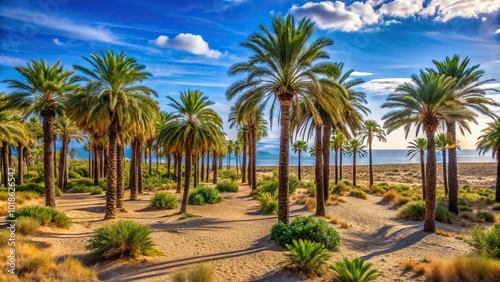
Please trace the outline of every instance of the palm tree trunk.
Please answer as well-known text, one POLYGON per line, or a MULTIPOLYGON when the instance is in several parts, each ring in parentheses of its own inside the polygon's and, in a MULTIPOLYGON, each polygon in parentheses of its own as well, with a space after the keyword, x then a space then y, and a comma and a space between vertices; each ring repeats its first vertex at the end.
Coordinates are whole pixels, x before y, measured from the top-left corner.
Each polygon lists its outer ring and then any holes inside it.
POLYGON ((422 178, 421 176, 422 184, 422 195, 424 200, 425 200, 426 192, 425 193, 426 180, 425 169, 424 152, 423 150, 420 150, 420 158, 421 172, 422 178))
POLYGON ((335 184, 339 183, 338 182, 338 149, 336 149, 335 152, 335 184))
POLYGON ((356 157, 357 151, 355 148, 353 151, 353 187, 356 187, 356 157))
POLYGON ((149 165, 148 172, 151 177, 152 173, 152 146, 149 146, 148 155, 149 153, 149 165))
POLYGON ((187 208, 189 192, 191 178, 192 166, 192 159, 194 135, 193 131, 189 131, 186 142, 185 147, 186 152, 184 153, 186 154, 185 161, 185 176, 183 196, 181 206, 180 213, 183 214, 187 212, 187 208))
POLYGON ((372 157, 372 144, 371 139, 368 145, 369 145, 369 188, 371 188, 373 184, 374 180, 373 179, 373 174, 372 157))
POLYGON ((176 174, 176 183, 177 181, 176 193, 181 193, 182 184, 181 186, 182 180, 182 154, 178 153, 176 155, 177 160, 176 161, 176 168, 175 166, 176 174))
POLYGON ((456 137, 456 125, 454 121, 447 123, 447 132, 450 137, 452 142, 455 146, 450 147, 449 150, 448 176, 449 194, 449 211, 458 214, 459 210, 458 209, 458 177, 457 160, 456 137))
POLYGON ((156 158, 156 173, 158 176, 159 172, 159 156, 158 149, 155 154, 156 158))
POLYGON ((299 148, 298 153, 298 179, 300 182, 301 178, 301 151, 299 148))
POLYGON ((242 148, 242 165, 241 169, 242 173, 242 183, 245 183, 247 180, 246 176, 247 170, 247 137, 246 130, 244 131, 242 135, 242 148))
POLYGON ((218 169, 217 162, 217 153, 214 149, 213 154, 213 178, 212 183, 215 184, 217 183, 217 167, 218 169))
POLYGON ((98 186, 98 174, 99 170, 98 163, 97 157, 98 159, 98 152, 97 147, 95 144, 93 147, 93 172, 94 186, 98 186))
MULTIPOLYGON (((257 189, 256 170, 257 148, 257 128, 254 123, 252 127, 252 131, 251 135, 252 141, 251 140, 252 146, 252 158, 251 163, 252 169, 251 174, 252 172, 252 181, 251 185, 252 189, 253 190, 257 189)), ((287 202, 287 212, 288 210, 288 200, 287 202)), ((287 181, 287 188, 288 186, 288 180, 287 181)), ((288 156, 287 158, 287 163, 288 161, 288 156)), ((287 167, 287 171, 288 173, 288 169, 287 167)), ((288 216, 287 219, 288 221, 288 216)), ((288 175, 287 178, 288 179, 288 175)))
POLYGON ((137 155, 138 153, 137 162, 137 188, 138 194, 142 194, 143 192, 143 171, 142 164, 143 166, 142 157, 142 145, 140 141, 138 141, 137 145, 138 147, 136 151, 137 155))
POLYGON ((248 147, 248 158, 249 158, 248 162, 247 173, 248 183, 251 188, 252 186, 253 180, 253 176, 252 171, 253 167, 252 163, 253 157, 253 153, 252 132, 252 127, 249 127, 249 129, 247 133, 248 147))
POLYGON ((119 209, 123 209, 124 186, 124 147, 118 144, 117 147, 117 161, 116 165, 117 173, 117 191, 116 195, 117 201, 116 207, 119 209))
POLYGON ((58 186, 60 189, 64 189, 64 159, 63 157, 65 144, 65 140, 63 139, 61 143, 59 163, 59 173, 57 181, 58 181, 58 186))
POLYGON ((449 192, 448 186, 447 166, 446 157, 446 149, 444 149, 443 151, 442 149, 443 163, 442 161, 443 171, 443 182, 445 194, 445 196, 448 196, 449 192))
POLYGON ((238 165, 239 157, 239 153, 238 155, 235 151, 235 159, 236 165, 235 163, 236 169, 236 174, 238 174, 239 170, 238 165))
POLYGON ((219 169, 222 169, 223 165, 223 157, 219 157, 219 169))
POLYGON ((68 160, 69 140, 66 139, 62 141, 64 145, 62 149, 62 153, 60 156, 61 159, 63 159, 62 164, 63 167, 62 172, 62 178, 61 176, 62 181, 62 185, 61 189, 65 189, 67 188, 68 178, 68 166, 69 168, 68 160))
POLYGON ((8 148, 9 144, 5 141, 3 141, 2 144, 2 152, 3 170, 3 179, 4 187, 9 187, 9 183, 8 178, 9 180, 8 174, 8 170, 10 165, 9 163, 8 152, 8 148))
POLYGON ((201 173, 200 178, 201 176, 201 181, 204 181, 205 177, 205 163, 204 161, 205 153, 202 153, 201 156, 200 160, 201 164, 201 173))
POLYGON ((53 134, 53 140, 52 138, 53 148, 53 155, 54 169, 53 173, 54 175, 54 179, 57 179, 57 157, 56 153, 57 149, 56 145, 57 135, 55 134, 53 134))
POLYGON ((496 187, 495 201, 500 203, 500 151, 497 151, 497 157, 496 155, 497 163, 497 170, 496 179, 496 183, 495 187, 496 187))
POLYGON ((193 160, 192 161, 194 165, 194 178, 193 176, 194 185, 195 189, 198 185, 198 168, 199 164, 197 156, 194 153, 193 158, 193 160))
POLYGON ((138 185, 137 176, 137 147, 136 143, 138 142, 138 137, 134 137, 134 138, 131 144, 131 157, 129 175, 129 182, 130 196, 130 200, 134 200, 133 201, 137 200, 137 183, 138 185))
POLYGON ((21 144, 19 144, 18 149, 18 168, 17 183, 18 185, 22 185, 23 183, 23 171, 24 167, 23 162, 24 154, 24 146, 21 144))
POLYGON ((323 176, 324 198, 325 202, 328 199, 329 195, 329 189, 330 167, 330 145, 329 147, 332 130, 332 126, 328 124, 327 123, 324 127, 322 144, 323 164, 323 176))
MULTIPOLYGON (((166 154, 167 160, 167 179, 171 180, 170 179, 170 175, 171 161, 171 154, 169 153, 166 154)), ((174 158, 174 166, 175 168, 175 156, 174 158)), ((174 168, 174 173, 176 171, 174 168)))
MULTIPOLYGON (((102 161, 103 159, 102 175, 103 177, 107 177, 108 158, 108 149, 104 148, 103 150, 103 154, 102 161)), ((108 145, 109 147, 109 144, 108 145)))
POLYGON ((435 131, 428 130, 426 131, 427 139, 427 156, 426 179, 426 187, 425 191, 426 195, 425 200, 425 214, 424 231, 429 232, 435 232, 435 220, 436 198, 436 154, 435 131))
POLYGON ((322 144, 322 125, 316 125, 315 149, 315 171, 316 193, 316 216, 325 216, 324 189, 323 181, 324 181, 323 175, 324 167, 323 163, 322 144))
MULTIPOLYGON (((290 108, 292 97, 289 99, 280 99, 280 144, 279 161, 278 184, 278 189, 279 193, 278 198, 278 220, 286 224, 289 222, 289 156, 290 122, 290 108)), ((254 183, 255 179, 253 179, 254 183)))
POLYGON ((55 172, 54 151, 53 142, 54 130, 53 125, 55 114, 51 113, 42 114, 43 123, 44 141, 44 173, 45 195, 45 205, 51 207, 56 208, 55 195, 55 186, 54 182, 55 172))
POLYGON ((206 177, 205 182, 209 183, 209 174, 210 168, 209 170, 210 164, 210 151, 207 151, 206 158, 206 177))
POLYGON ((339 179, 343 179, 342 176, 342 168, 343 152, 341 148, 339 151, 339 179))
POLYGON ((111 219, 116 218, 117 196, 117 160, 118 162, 117 154, 118 140, 117 136, 118 132, 117 117, 115 116, 112 121, 109 130, 109 139, 107 163, 107 179, 106 202, 106 210, 104 219, 111 219))
POLYGON ((88 157, 88 164, 89 178, 93 177, 92 176, 92 172, 91 157, 91 153, 89 150, 88 157))

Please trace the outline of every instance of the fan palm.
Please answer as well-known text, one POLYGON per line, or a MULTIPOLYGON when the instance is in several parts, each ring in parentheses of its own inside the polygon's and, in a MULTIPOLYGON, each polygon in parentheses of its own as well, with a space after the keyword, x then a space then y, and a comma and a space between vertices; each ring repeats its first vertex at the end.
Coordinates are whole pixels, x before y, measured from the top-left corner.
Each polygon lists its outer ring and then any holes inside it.
MULTIPOLYGON (((481 87, 488 83, 496 80, 490 79, 482 80, 485 71, 479 69, 480 64, 469 66, 470 60, 467 56, 462 60, 457 54, 452 57, 448 57, 443 61, 433 60, 437 73, 455 78, 456 82, 452 90, 452 94, 448 98, 450 102, 463 108, 462 111, 467 111, 468 114, 456 119, 450 119, 446 121, 448 134, 450 139, 449 144, 456 144, 456 126, 459 125, 462 135, 465 129, 470 133, 468 122, 472 121, 476 123, 475 118, 477 112, 492 117, 494 116, 489 106, 496 106, 500 105, 492 99, 485 97, 486 91, 499 91, 496 89, 490 89, 481 87)), ((449 168, 448 172, 449 192, 449 210, 458 214, 458 191, 457 158, 457 150, 456 146, 450 145, 449 150, 449 168)))
POLYGON ((75 84, 71 83, 69 79, 73 72, 64 69, 58 60, 54 65, 50 66, 43 60, 37 61, 33 60, 25 67, 19 66, 14 69, 23 77, 25 82, 12 79, 4 80, 15 92, 9 95, 8 108, 18 108, 23 110, 25 114, 29 114, 34 113, 42 116, 43 122, 43 141, 44 147, 43 152, 45 195, 45 206, 56 207, 54 181, 55 165, 53 157, 54 151, 53 145, 54 135, 54 130, 53 123, 56 116, 62 112, 65 94, 69 93, 76 88, 75 84))
MULTIPOLYGON (((74 76, 74 81, 87 83, 85 90, 90 94, 88 108, 88 116, 107 125, 107 134, 109 139, 107 173, 108 186, 106 192, 106 210, 105 219, 116 218, 117 167, 118 157, 117 145, 118 147, 118 133, 132 121, 128 120, 145 110, 139 106, 144 103, 150 105, 149 95, 156 95, 156 92, 150 88, 141 83, 151 75, 149 72, 144 71, 145 66, 138 64, 136 60, 128 56, 123 52, 116 54, 111 50, 104 53, 101 49, 100 53, 92 53, 89 58, 83 57, 85 61, 90 64, 90 68, 78 65, 73 67, 83 75, 74 76)), ((82 99, 88 99, 83 96, 82 99)))
POLYGON ((356 184, 356 161, 357 157, 362 158, 366 156, 367 155, 366 146, 360 140, 360 139, 355 138, 353 139, 352 139, 347 142, 346 151, 348 155, 353 157, 353 185, 355 188, 356 184))
POLYGON ((448 180, 447 170, 446 153, 449 147, 447 135, 444 133, 440 133, 435 136, 436 141, 436 149, 440 151, 442 153, 442 157, 443 161, 442 160, 443 172, 443 183, 445 194, 447 197, 448 195, 448 183, 447 178, 448 180))
POLYGON ((492 157, 497 159, 497 163, 496 188, 496 194, 495 198, 496 202, 500 202, 500 119, 498 118, 491 122, 487 123, 487 127, 482 130, 482 135, 478 139, 476 146, 480 154, 484 154, 491 150, 492 152, 492 157))
POLYGON ((77 126, 75 121, 68 117, 63 115, 55 120, 54 125, 55 130, 56 134, 60 136, 60 139, 62 144, 60 152, 59 174, 58 185, 59 183, 59 188, 64 189, 67 187, 68 179, 68 147, 71 140, 73 139, 79 142, 84 140, 83 136, 77 126))
POLYGON ((316 153, 316 146, 314 145, 309 147, 309 151, 308 151, 311 156, 314 157, 315 157, 316 153))
POLYGON ((373 139, 376 138, 381 142, 386 142, 386 134, 379 124, 374 120, 366 120, 363 125, 359 133, 359 136, 362 142, 367 141, 369 152, 369 182, 370 188, 373 184, 373 179, 372 158, 372 147, 373 139))
POLYGON ((293 143, 292 148, 294 153, 298 153, 298 179, 301 180, 301 152, 307 151, 307 147, 308 147, 306 142, 302 140, 297 140, 297 141, 293 143))
POLYGON ((248 74, 246 77, 234 83, 226 90, 227 99, 233 99, 238 93, 243 92, 240 98, 254 105, 267 104, 271 99, 272 103, 270 118, 272 117, 276 98, 280 106, 280 154, 278 179, 279 195, 279 203, 278 220, 285 223, 289 221, 289 207, 288 194, 290 130, 290 108, 293 100, 308 94, 308 89, 313 85, 320 89, 318 75, 334 76, 338 69, 334 64, 317 61, 330 58, 324 49, 334 43, 331 39, 321 37, 308 45, 314 31, 314 23, 304 18, 297 25, 293 16, 289 14, 285 19, 280 15, 272 18, 272 31, 263 25, 259 26, 262 32, 253 34, 241 45, 251 50, 253 54, 247 62, 233 64, 228 71, 229 75, 248 74))
POLYGON ((395 93, 389 95, 386 102, 381 107, 393 109, 382 117, 385 121, 384 126, 389 133, 402 126, 407 137, 412 124, 416 126, 418 133, 422 127, 427 137, 427 158, 425 194, 425 216, 424 231, 431 232, 435 231, 436 186, 436 166, 435 133, 439 124, 442 119, 449 120, 459 116, 464 113, 459 109, 448 103, 451 89, 455 83, 455 79, 431 72, 420 71, 420 75, 412 75, 412 83, 406 83, 398 86, 395 93))
POLYGON ((408 143, 411 145, 407 146, 408 150, 409 148, 407 156, 410 156, 410 161, 415 155, 419 154, 420 158, 421 178, 422 193, 424 200, 425 198, 426 193, 425 191, 426 181, 425 162, 424 158, 425 152, 427 149, 427 139, 425 138, 417 138, 413 141, 408 143))

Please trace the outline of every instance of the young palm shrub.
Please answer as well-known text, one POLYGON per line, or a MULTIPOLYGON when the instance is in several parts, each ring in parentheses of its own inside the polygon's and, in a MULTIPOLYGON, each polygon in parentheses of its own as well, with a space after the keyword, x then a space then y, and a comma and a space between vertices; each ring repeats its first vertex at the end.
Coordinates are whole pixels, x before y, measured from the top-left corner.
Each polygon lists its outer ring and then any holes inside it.
POLYGON ((285 245, 289 253, 286 254, 287 258, 286 263, 290 266, 304 272, 305 273, 310 276, 314 276, 320 272, 325 263, 331 256, 326 248, 322 244, 315 242, 307 240, 299 239, 298 241, 294 239, 291 244, 287 244, 285 245))
POLYGON ((220 192, 238 192, 238 185, 234 180, 228 179, 224 179, 217 184, 215 188, 220 192))
POLYGON ((167 192, 157 192, 151 200, 151 207, 159 209, 174 209, 178 207, 178 202, 177 197, 167 192))
POLYGON ((71 219, 65 214, 55 209, 50 207, 40 206, 26 206, 19 209, 15 212, 15 218, 24 217, 31 218, 39 223, 40 225, 45 226, 53 225, 62 228, 68 228, 71 224, 71 219))
POLYGON ((361 258, 356 258, 350 261, 346 256, 342 260, 338 261, 334 264, 329 265, 329 268, 333 269, 336 273, 333 281, 344 282, 366 282, 375 280, 379 275, 378 270, 372 268, 372 263, 366 262, 361 258))
POLYGON ((259 201, 261 206, 259 210, 261 212, 268 215, 272 215, 277 214, 278 210, 278 194, 276 191, 274 194, 267 192, 262 192, 264 193, 259 193, 256 197, 258 201, 259 201))
POLYGON ((92 251, 89 256, 94 259, 101 258, 107 259, 118 258, 136 258, 141 255, 150 255, 155 253, 150 235, 152 231, 149 226, 137 223, 131 220, 120 220, 115 222, 104 225, 96 230, 95 236, 94 234, 86 248, 92 251))

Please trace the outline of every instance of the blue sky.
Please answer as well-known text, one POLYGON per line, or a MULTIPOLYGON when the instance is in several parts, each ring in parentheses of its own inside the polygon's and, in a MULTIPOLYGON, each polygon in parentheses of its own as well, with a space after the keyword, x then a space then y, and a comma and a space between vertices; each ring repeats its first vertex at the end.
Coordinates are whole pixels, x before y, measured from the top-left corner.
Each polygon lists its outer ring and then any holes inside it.
MULTIPOLYGON (((245 60, 250 53, 239 45, 262 24, 269 25, 271 15, 292 13, 297 17, 309 17, 315 22, 317 29, 315 36, 330 36, 336 43, 328 49, 332 61, 344 61, 346 69, 354 69, 356 76, 367 80, 360 88, 368 97, 368 105, 372 113, 365 118, 380 121, 384 111, 379 107, 399 83, 405 82, 420 69, 432 66, 432 59, 443 60, 447 56, 457 54, 470 57, 473 64, 481 64, 486 79, 492 78, 498 81, 490 85, 500 89, 500 2, 496 0, 404 0, 334 1, 330 2, 226 0, 194 1, 160 1, 142 0, 102 1, 53 0, 21 1, 2 1, 0 5, 0 79, 19 78, 12 67, 24 64, 30 60, 43 58, 53 64, 58 59, 69 68, 76 64, 86 64, 81 57, 103 49, 123 50, 143 64, 154 76, 146 82, 159 93, 159 102, 162 109, 168 110, 166 96, 177 97, 182 90, 200 89, 215 102, 214 108, 226 120, 230 105, 225 99, 225 90, 236 78, 227 76, 226 71, 231 64, 245 60)), ((375 143, 375 148, 405 148, 409 140, 405 140, 401 132, 397 131, 389 135, 388 142, 384 144, 375 143)), ((463 148, 472 148, 487 118, 481 118, 470 136, 459 137, 463 148)), ((265 143, 268 150, 277 147, 278 127, 274 126, 265 143)), ((0 83, 0 91, 9 92, 5 84, 0 83)), ((230 139, 236 135, 226 127, 230 139)), ((490 95, 499 102, 500 95, 490 95)))

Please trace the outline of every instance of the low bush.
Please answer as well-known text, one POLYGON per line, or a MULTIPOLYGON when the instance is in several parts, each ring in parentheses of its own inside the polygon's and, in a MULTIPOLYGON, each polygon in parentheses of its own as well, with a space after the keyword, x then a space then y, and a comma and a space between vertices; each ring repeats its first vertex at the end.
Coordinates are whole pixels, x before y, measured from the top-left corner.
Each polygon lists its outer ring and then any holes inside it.
POLYGON ((94 259, 101 258, 107 259, 118 258, 136 258, 141 255, 150 255, 154 253, 153 242, 150 236, 152 231, 150 227, 130 220, 119 220, 115 222, 106 224, 96 230, 96 232, 92 237, 86 248, 92 251, 89 256, 94 259))
POLYGON ((217 184, 215 188, 220 192, 238 192, 238 183, 233 180, 228 179, 224 179, 217 184))
POLYGON ((187 269, 174 273, 173 278, 173 282, 210 282, 214 281, 214 267, 207 263, 201 263, 193 266, 187 269))
POLYGON ((475 223, 480 223, 484 222, 484 219, 478 217, 476 213, 470 212, 464 212, 460 214, 460 216, 461 218, 466 219, 475 223))
MULTIPOLYGON (((257 186, 259 187, 251 192, 252 195, 256 195, 260 193, 267 192, 274 194, 276 190, 277 192, 278 186, 278 177, 276 171, 271 177, 267 177, 261 180, 257 181, 257 186)), ((294 175, 290 175, 289 180, 289 195, 290 195, 295 192, 297 187, 299 186, 300 182, 296 176, 294 175)))
POLYGON ((286 262, 288 266, 295 268, 305 273, 310 276, 313 276, 319 273, 325 264, 325 263, 331 256, 328 251, 323 245, 319 243, 301 239, 297 240, 293 239, 291 244, 287 244, 285 245, 289 253, 286 254, 287 259, 286 262))
POLYGON ((366 282, 375 280, 379 275, 378 270, 372 268, 372 263, 366 262, 361 258, 356 258, 350 261, 346 256, 342 260, 338 261, 332 264, 328 267, 335 271, 335 273, 333 281, 346 282, 366 282))
POLYGON ((229 169, 225 169, 223 170, 219 170, 218 172, 218 176, 221 178, 226 179, 230 179, 234 181, 235 181, 238 179, 239 175, 235 170, 229 169))
POLYGON ((471 233, 471 239, 465 241, 469 244, 475 249, 475 253, 481 256, 498 259, 500 259, 500 224, 495 224, 490 231, 485 231, 479 228, 477 225, 472 228, 471 233))
POLYGON ((188 203, 194 205, 216 204, 222 201, 222 197, 219 195, 219 191, 215 189, 208 187, 209 186, 200 185, 194 190, 189 194, 188 203))
POLYGON ((40 194, 36 192, 32 191, 22 191, 17 193, 16 194, 16 198, 21 197, 28 201, 34 199, 38 199, 40 196, 40 194))
POLYGON ((435 213, 436 219, 437 221, 445 223, 453 224, 456 220, 456 215, 448 210, 447 208, 437 204, 435 213))
POLYGON ((98 181, 98 186, 102 188, 105 192, 106 190, 108 185, 107 184, 107 178, 100 178, 98 181))
POLYGON ((33 218, 29 217, 18 217, 16 223, 16 230, 20 233, 24 235, 29 235, 33 234, 37 232, 40 226, 40 222, 33 218))
POLYGON ((94 182, 93 179, 85 178, 78 178, 76 179, 72 179, 68 180, 67 188, 71 189, 72 188, 76 186, 94 186, 94 182))
POLYGON ((178 207, 178 201, 176 196, 171 194, 167 192, 156 192, 154 196, 151 200, 151 207, 159 209, 174 209, 178 207))
POLYGON ((495 203, 494 205, 493 203, 492 210, 500 210, 500 203, 495 203))
POLYGON ((333 194, 340 195, 344 195, 344 193, 349 192, 352 190, 352 186, 348 185, 343 181, 338 181, 338 182, 333 188, 331 191, 333 194))
POLYGON ((45 192, 44 186, 37 184, 33 183, 29 183, 31 184, 23 185, 18 185, 16 186, 16 190, 17 192, 28 191, 28 192, 30 191, 35 192, 39 194, 44 194, 45 192))
POLYGON ((340 245, 340 237, 337 231, 328 224, 324 219, 311 216, 299 216, 292 220, 290 223, 286 224, 279 222, 272 227, 270 235, 270 239, 274 240, 282 246, 286 246, 286 244, 291 244, 293 239, 303 239, 323 244, 328 250, 337 250, 340 245))
POLYGON ((458 257, 452 260, 434 259, 430 263, 426 268, 425 277, 429 281, 440 281, 444 282, 467 281, 496 282, 500 276, 500 262, 498 261, 477 257, 458 257))
POLYGON ((487 222, 495 222, 495 218, 494 214, 486 211, 477 211, 476 216, 477 214, 477 217, 487 222))
POLYGON ((425 216, 425 203, 422 201, 414 201, 416 202, 411 202, 405 205, 398 209, 397 217, 412 220, 424 220, 425 216))
POLYGON ((366 200, 368 198, 366 193, 362 190, 358 189, 352 189, 349 193, 349 195, 357 198, 364 199, 366 200))
POLYGON ((58 211, 54 208, 42 206, 25 206, 15 211, 15 218, 26 217, 32 218, 32 219, 36 220, 39 224, 43 226, 54 225, 58 227, 64 228, 68 228, 71 224, 71 219, 67 215, 62 212, 58 211))
POLYGON ((92 195, 99 195, 103 193, 103 189, 100 187, 90 187, 89 192, 92 195))
POLYGON ((271 215, 272 214, 277 214, 278 210, 278 193, 276 193, 272 194, 268 192, 265 192, 261 193, 256 196, 258 201, 260 202, 260 207, 259 211, 265 214, 271 215))
POLYGON ((68 178, 71 179, 75 179, 80 178, 83 176, 78 173, 78 172, 70 170, 68 173, 68 178))

